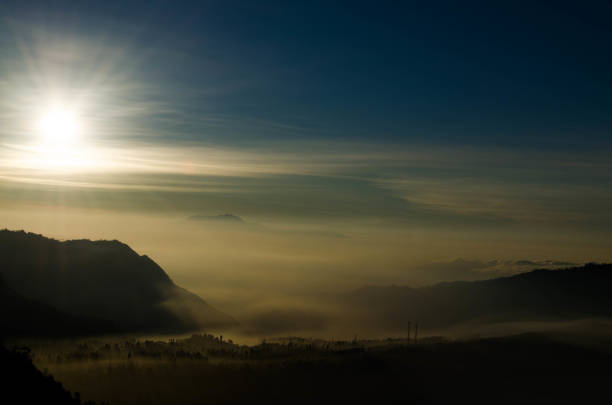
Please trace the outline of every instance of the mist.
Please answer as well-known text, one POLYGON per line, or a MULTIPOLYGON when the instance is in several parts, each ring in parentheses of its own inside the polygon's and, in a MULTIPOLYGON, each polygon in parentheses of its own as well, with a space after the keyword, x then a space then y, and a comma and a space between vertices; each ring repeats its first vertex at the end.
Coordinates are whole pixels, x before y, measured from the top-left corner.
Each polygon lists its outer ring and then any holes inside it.
MULTIPOLYGON (((137 253, 149 256, 165 270, 174 282, 205 298, 208 303, 236 318, 241 325, 240 330, 231 332, 248 339, 288 335, 348 338, 356 335, 374 337, 403 335, 404 323, 392 328, 365 322, 355 309, 344 306, 336 297, 366 286, 402 285, 416 287, 457 280, 480 280, 515 274, 543 267, 568 267, 596 254, 587 255, 585 247, 566 241, 568 248, 560 256, 558 248, 564 236, 554 237, 560 242, 546 250, 551 238, 531 239, 528 247, 523 235, 512 238, 487 229, 488 241, 483 242, 481 233, 476 240, 465 239, 465 234, 419 227, 410 229, 367 221, 293 218, 241 217, 232 213, 238 220, 224 220, 225 211, 173 212, 122 213, 100 209, 65 209, 59 204, 42 211, 31 208, 13 208, 2 212, 7 227, 22 228, 60 239, 119 240, 131 246, 137 253), (192 217, 203 213, 208 214, 198 220, 192 217)), ((590 244, 587 250, 596 251, 597 247, 590 244)))

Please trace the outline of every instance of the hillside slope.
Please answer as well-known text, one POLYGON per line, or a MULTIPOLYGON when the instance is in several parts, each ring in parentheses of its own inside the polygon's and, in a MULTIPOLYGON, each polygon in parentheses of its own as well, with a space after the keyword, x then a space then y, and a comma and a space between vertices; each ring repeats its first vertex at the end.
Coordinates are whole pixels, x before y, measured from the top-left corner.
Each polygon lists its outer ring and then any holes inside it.
POLYGON ((43 373, 35 367, 27 353, 16 351, 9 351, 0 345, 0 397, 6 404, 26 404, 79 405, 82 403, 78 396, 74 397, 58 382, 51 376, 43 373))
POLYGON ((469 321, 500 322, 517 321, 557 321, 578 319, 592 317, 612 317, 612 264, 589 264, 584 266, 561 270, 536 270, 514 276, 481 281, 443 283, 421 288, 401 287, 366 287, 352 292, 341 297, 342 301, 371 321, 390 327, 405 328, 406 322, 415 321, 426 327, 445 327, 469 321))
POLYGON ((236 324, 231 317, 213 308, 200 298, 175 285, 161 267, 148 257, 139 255, 127 245, 117 241, 102 241, 74 240, 62 242, 31 233, 2 230, 0 234, 0 255, 2 259, 0 275, 15 292, 27 298, 52 306, 63 312, 77 316, 110 320, 122 331, 180 331, 211 328, 224 328, 236 324))
POLYGON ((111 333, 116 331, 117 327, 109 321, 74 316, 63 312, 49 305, 25 298, 14 291, 0 278, 0 317, 2 321, 0 329, 0 338, 7 336, 41 336, 56 337, 82 335, 82 336, 103 333, 111 333))

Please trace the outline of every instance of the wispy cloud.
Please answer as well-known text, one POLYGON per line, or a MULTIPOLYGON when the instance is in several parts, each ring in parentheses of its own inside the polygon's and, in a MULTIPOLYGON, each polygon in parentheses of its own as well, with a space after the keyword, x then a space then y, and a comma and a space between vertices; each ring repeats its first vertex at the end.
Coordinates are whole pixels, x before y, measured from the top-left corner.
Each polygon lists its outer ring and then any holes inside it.
POLYGON ((309 201, 313 212, 327 202, 328 210, 342 216, 351 213, 357 218, 365 213, 420 224, 488 226, 513 224, 549 226, 589 224, 593 226, 610 222, 607 206, 612 202, 612 192, 601 185, 612 180, 606 159, 540 153, 536 159, 525 158, 525 151, 508 152, 488 149, 468 148, 461 150, 423 146, 357 144, 353 143, 304 141, 246 147, 158 144, 126 141, 121 144, 89 146, 79 154, 79 160, 54 166, 45 159, 44 152, 25 146, 5 143, 0 149, 0 171, 5 181, 47 184, 77 188, 95 188, 122 191, 174 192, 194 195, 227 194, 244 204, 254 196, 274 196, 275 201, 269 201, 270 207, 286 203, 278 212, 294 209, 297 216, 309 211, 300 201, 309 201), (341 204, 353 202, 350 211, 341 204))

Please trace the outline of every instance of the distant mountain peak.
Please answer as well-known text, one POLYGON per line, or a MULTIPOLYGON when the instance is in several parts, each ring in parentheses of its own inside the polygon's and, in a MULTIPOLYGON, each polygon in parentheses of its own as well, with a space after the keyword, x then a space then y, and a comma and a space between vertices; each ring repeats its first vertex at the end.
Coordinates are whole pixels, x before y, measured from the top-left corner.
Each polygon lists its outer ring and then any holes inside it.
POLYGON ((194 215, 189 217, 188 220, 199 221, 206 221, 221 222, 244 223, 245 221, 240 217, 236 215, 229 213, 213 215, 194 215))

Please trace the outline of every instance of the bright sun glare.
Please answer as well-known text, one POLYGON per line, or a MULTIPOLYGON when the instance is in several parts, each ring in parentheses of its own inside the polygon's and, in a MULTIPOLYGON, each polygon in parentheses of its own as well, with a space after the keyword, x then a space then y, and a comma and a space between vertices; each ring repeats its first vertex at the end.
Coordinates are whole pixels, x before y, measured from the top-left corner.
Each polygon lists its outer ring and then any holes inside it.
POLYGON ((43 111, 39 116, 36 126, 37 135, 31 148, 31 154, 26 165, 42 169, 71 169, 94 166, 99 163, 92 152, 91 147, 87 147, 83 142, 81 121, 75 111, 61 106, 54 106, 43 111))
POLYGON ((48 146, 53 146, 61 148, 65 148, 74 142, 77 134, 77 120, 75 114, 68 110, 59 108, 55 108, 44 113, 39 123, 39 128, 43 143, 48 146))

